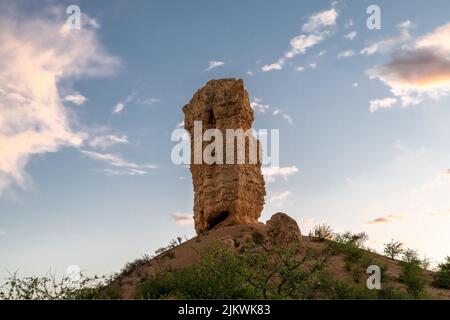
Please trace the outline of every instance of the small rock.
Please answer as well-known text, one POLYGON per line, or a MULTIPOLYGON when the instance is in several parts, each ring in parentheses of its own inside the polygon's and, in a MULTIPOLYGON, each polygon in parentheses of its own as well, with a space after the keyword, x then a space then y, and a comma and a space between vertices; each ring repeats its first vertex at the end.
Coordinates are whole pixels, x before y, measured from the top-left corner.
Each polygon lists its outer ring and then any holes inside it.
POLYGON ((235 246, 235 241, 233 239, 229 238, 224 238, 226 239, 222 239, 221 242, 225 245, 231 248, 234 248, 235 246))
POLYGON ((293 243, 301 240, 301 232, 298 225, 296 221, 284 213, 279 212, 275 214, 266 222, 268 239, 269 242, 274 245, 284 245, 293 243))

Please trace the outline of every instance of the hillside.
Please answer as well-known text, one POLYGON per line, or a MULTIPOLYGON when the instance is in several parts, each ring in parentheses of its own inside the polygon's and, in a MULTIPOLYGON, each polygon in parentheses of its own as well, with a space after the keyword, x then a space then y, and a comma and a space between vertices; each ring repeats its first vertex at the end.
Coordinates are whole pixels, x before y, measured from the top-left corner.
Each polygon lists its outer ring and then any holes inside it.
MULTIPOLYGON (((280 276, 285 272, 290 289, 308 283, 310 292, 305 296, 305 289, 299 289, 301 294, 300 298, 381 298, 390 299, 414 298, 403 281, 399 280, 404 269, 401 262, 355 246, 327 240, 322 241, 312 236, 299 236, 299 241, 292 242, 292 236, 296 226, 292 227, 292 223, 272 225, 268 224, 238 225, 217 227, 160 254, 149 261, 143 262, 121 274, 102 291, 102 297, 107 298, 133 299, 138 298, 155 298, 155 282, 157 287, 156 298, 228 298, 225 284, 222 297, 220 293, 206 293, 205 288, 200 288, 200 293, 178 294, 178 288, 168 289, 163 279, 188 269, 188 273, 180 276, 191 282, 192 287, 199 286, 221 286, 221 283, 213 284, 221 278, 220 269, 227 264, 228 260, 208 262, 213 270, 207 271, 206 277, 203 273, 205 266, 205 253, 214 248, 220 253, 206 257, 206 259, 223 255, 219 252, 231 250, 236 253, 236 257, 251 255, 250 261, 264 260, 263 256, 268 252, 267 247, 274 247, 274 240, 288 240, 278 244, 277 248, 295 248, 293 257, 277 251, 277 256, 287 257, 284 265, 288 266, 299 260, 299 272, 295 272, 274 263, 276 259, 271 254, 260 266, 262 272, 258 271, 253 275, 257 279, 263 273, 271 277, 265 284, 273 288, 272 283, 279 285, 280 276), (381 293, 374 292, 379 290, 366 290, 365 285, 367 277, 366 268, 374 264, 380 266, 383 271, 381 293), (311 270, 317 266, 319 261, 323 267, 315 276, 311 270), (152 294, 148 295, 150 285, 152 294), (300 275, 299 282, 294 280, 300 275), (202 283, 206 281, 212 284, 202 283)), ((436 288, 432 286, 435 273, 420 268, 420 276, 424 289, 417 298, 450 299, 450 290, 436 288)), ((231 266, 225 273, 227 277, 241 269, 240 263, 231 266)), ((272 295, 267 298, 295 298, 298 296, 272 295)), ((238 290, 232 297, 239 298, 240 294, 238 290)), ((250 268, 259 269, 256 264, 250 268)))

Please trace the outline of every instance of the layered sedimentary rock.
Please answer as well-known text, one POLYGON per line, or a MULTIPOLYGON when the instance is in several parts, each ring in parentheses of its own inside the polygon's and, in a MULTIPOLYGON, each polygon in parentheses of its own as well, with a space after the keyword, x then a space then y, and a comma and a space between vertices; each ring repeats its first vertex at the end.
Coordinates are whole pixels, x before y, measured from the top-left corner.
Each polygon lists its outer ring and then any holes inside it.
MULTIPOLYGON (((246 131, 251 129, 254 118, 253 111, 250 105, 249 97, 242 80, 238 79, 210 80, 206 85, 195 93, 189 104, 183 107, 185 129, 190 132, 191 140, 191 162, 190 169, 192 174, 194 190, 194 213, 195 227, 198 234, 209 230, 220 225, 245 224, 252 224, 257 223, 264 205, 265 189, 264 181, 261 171, 261 160, 260 153, 252 162, 249 156, 250 147, 255 144, 260 147, 259 143, 254 136, 245 138, 245 163, 238 163, 237 143, 238 139, 234 139, 234 153, 229 157, 234 159, 233 164, 227 162, 227 150, 230 155, 230 150, 225 146, 227 129, 240 129, 246 131), (224 149, 214 151, 215 155, 223 154, 223 163, 217 162, 209 165, 204 161, 195 163, 195 139, 194 124, 200 120, 202 134, 208 129, 218 129, 223 134, 224 149)), ((199 143, 203 151, 213 140, 199 143)))

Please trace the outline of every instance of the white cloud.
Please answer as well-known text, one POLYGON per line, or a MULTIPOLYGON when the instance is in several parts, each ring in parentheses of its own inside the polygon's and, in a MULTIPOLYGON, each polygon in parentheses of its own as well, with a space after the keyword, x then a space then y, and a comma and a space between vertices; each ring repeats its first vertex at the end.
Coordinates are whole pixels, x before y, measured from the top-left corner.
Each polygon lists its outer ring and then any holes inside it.
POLYGON ((354 40, 356 38, 357 34, 357 32, 356 31, 352 31, 343 36, 346 38, 350 40, 354 40))
POLYGON ((193 215, 192 213, 188 213, 176 212, 171 214, 172 219, 174 220, 176 224, 181 225, 194 225, 194 220, 193 215))
POLYGON ((283 118, 287 120, 290 125, 293 123, 293 120, 291 116, 287 114, 283 113, 282 116, 283 118))
POLYGON ((316 69, 317 67, 317 63, 310 63, 309 66, 311 69, 316 69))
POLYGON ((263 100, 260 98, 254 97, 250 104, 253 110, 260 113, 265 113, 270 109, 270 105, 266 104, 263 104, 263 100))
POLYGON ((289 59, 294 57, 300 54, 302 54, 306 53, 307 49, 308 49, 316 45, 325 39, 326 33, 322 33, 318 35, 313 34, 307 35, 302 34, 295 37, 290 41, 291 49, 291 50, 286 53, 285 57, 289 59))
POLYGON ((307 34, 301 34, 296 36, 290 40, 290 47, 289 51, 285 52, 284 56, 278 59, 275 63, 265 65, 261 68, 263 72, 267 72, 277 70, 281 70, 288 59, 291 59, 300 54, 305 54, 307 50, 315 46, 326 39, 331 34, 329 29, 335 25, 338 14, 334 7, 332 9, 316 13, 309 17, 308 21, 303 25, 302 30, 307 34))
POLYGON ((402 106, 406 107, 415 105, 420 104, 423 100, 424 99, 420 97, 408 96, 401 96, 402 106))
POLYGON ((290 125, 293 123, 293 120, 291 116, 287 114, 283 111, 280 109, 276 109, 271 113, 275 116, 280 116, 287 120, 290 125))
POLYGON ((262 168, 262 172, 267 181, 268 182, 272 182, 276 180, 276 177, 282 177, 285 181, 290 176, 298 172, 299 172, 298 168, 294 166, 290 166, 292 167, 264 167, 262 168))
POLYGON ((393 98, 385 98, 383 99, 378 99, 370 101, 370 105, 369 109, 372 113, 378 111, 376 110, 387 108, 391 108, 397 101, 397 99, 393 98))
POLYGON ((406 22, 401 23, 397 26, 400 30, 400 36, 386 38, 373 43, 367 46, 360 51, 361 54, 369 56, 379 52, 387 52, 411 39, 411 36, 409 30, 411 26, 410 22, 406 21, 406 22))
POLYGON ((262 71, 264 72, 267 72, 275 70, 281 70, 285 60, 284 59, 280 59, 278 62, 269 65, 265 65, 262 67, 262 71))
POLYGON ((78 106, 80 106, 84 104, 88 99, 84 96, 79 93, 80 92, 75 92, 75 93, 68 95, 66 95, 63 100, 74 104, 78 106))
POLYGON ((117 114, 123 112, 123 111, 127 105, 135 101, 138 94, 138 92, 136 91, 132 91, 126 98, 125 100, 121 101, 118 102, 115 106, 112 113, 115 114, 117 114))
POLYGON ((281 205, 282 205, 287 198, 291 195, 291 192, 289 191, 285 191, 283 192, 274 194, 269 200, 270 204, 281 205))
POLYGON ((359 85, 356 81, 354 84, 353 82, 353 87, 358 87, 359 85))
POLYGON ((331 9, 319 12, 310 16, 307 22, 303 25, 302 29, 303 31, 308 33, 320 31, 322 29, 326 27, 334 26, 336 24, 336 20, 338 16, 338 13, 335 8, 331 8, 331 9))
POLYGON ((122 101, 118 102, 113 109, 113 114, 118 114, 124 111, 124 110, 129 104, 134 103, 145 105, 153 105, 161 102, 162 101, 158 98, 154 97, 142 98, 138 98, 139 93, 137 92, 139 91, 134 90, 122 101))
POLYGON ((158 98, 152 97, 148 98, 138 101, 141 103, 147 105, 151 105, 156 104, 161 102, 162 101, 158 98))
POLYGON ((123 102, 118 102, 120 103, 117 103, 113 110, 113 113, 116 114, 122 112, 124 110, 125 106, 123 102))
POLYGON ((400 49, 395 51, 390 62, 376 66, 368 71, 368 74, 371 79, 377 79, 389 86, 391 91, 395 96, 400 97, 403 106, 409 106, 416 105, 423 101, 426 96, 435 99, 450 94, 450 24, 448 24, 437 28, 432 32, 416 39, 410 47, 400 49))
POLYGON ((103 170, 106 174, 113 176, 142 176, 148 174, 148 171, 131 168, 117 169, 113 169, 107 168, 103 170))
POLYGON ((304 71, 304 66, 300 65, 296 68, 297 71, 302 72, 304 71))
POLYGON ((205 71, 209 71, 215 68, 225 65, 226 64, 222 61, 209 61, 208 66, 205 70, 205 71))
POLYGON ((150 164, 145 164, 141 165, 136 163, 125 160, 122 156, 114 154, 108 153, 103 153, 86 150, 81 150, 82 153, 88 157, 95 160, 106 164, 111 167, 104 170, 107 174, 114 175, 142 175, 147 174, 149 169, 157 169, 157 166, 150 164))
POLYGON ((101 136, 97 136, 93 138, 89 141, 89 145, 92 147, 97 148, 106 148, 114 145, 121 144, 125 144, 129 143, 128 137, 127 136, 107 135, 103 135, 101 136))
POLYGON ((344 25, 345 28, 347 29, 355 25, 354 24, 354 23, 352 19, 350 19, 346 21, 344 25))
POLYGON ((355 54, 356 53, 352 50, 348 50, 346 51, 340 52, 337 56, 338 59, 348 58, 354 56, 355 54))
POLYGON ((0 191, 14 183, 25 189, 27 182, 25 168, 29 160, 33 155, 56 151, 65 146, 79 147, 87 135, 73 129, 74 124, 63 104, 63 99, 59 94, 58 86, 59 80, 96 76, 111 75, 120 64, 119 60, 107 53, 98 38, 96 29, 88 26, 80 30, 70 31, 61 21, 65 21, 65 13, 62 7, 58 17, 43 15, 21 18, 17 21, 12 21, 6 13, 0 13, 0 151, 0 191), (43 16, 48 17, 44 21, 43 16))

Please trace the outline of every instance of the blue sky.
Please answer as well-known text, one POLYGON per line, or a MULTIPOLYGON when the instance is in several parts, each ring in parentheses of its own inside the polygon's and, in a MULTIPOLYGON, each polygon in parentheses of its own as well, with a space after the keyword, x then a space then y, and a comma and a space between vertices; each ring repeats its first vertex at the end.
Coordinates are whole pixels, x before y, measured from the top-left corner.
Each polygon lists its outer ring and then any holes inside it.
POLYGON ((274 212, 283 211, 297 219, 304 234, 315 224, 327 222, 337 230, 367 231, 371 238, 371 245, 377 249, 394 237, 437 261, 450 253, 450 170, 449 82, 450 4, 447 0, 428 2, 416 1, 253 1, 53 1, 18 1, 13 5, 1 0, 0 99, 0 276, 17 269, 23 275, 44 273, 50 268, 62 273, 69 265, 77 265, 91 273, 107 274, 116 271, 127 261, 159 248, 178 235, 194 236, 193 225, 176 223, 172 214, 187 215, 192 212, 193 194, 189 170, 171 163, 170 154, 173 145, 170 135, 183 118, 181 108, 208 79, 230 77, 243 78, 255 109, 255 128, 280 129, 280 165, 286 174, 268 175, 266 204, 261 220, 265 222, 274 212), (65 7, 78 3, 83 14, 81 30, 64 30, 65 7), (375 3, 381 8, 381 30, 368 30, 366 8, 375 3))

